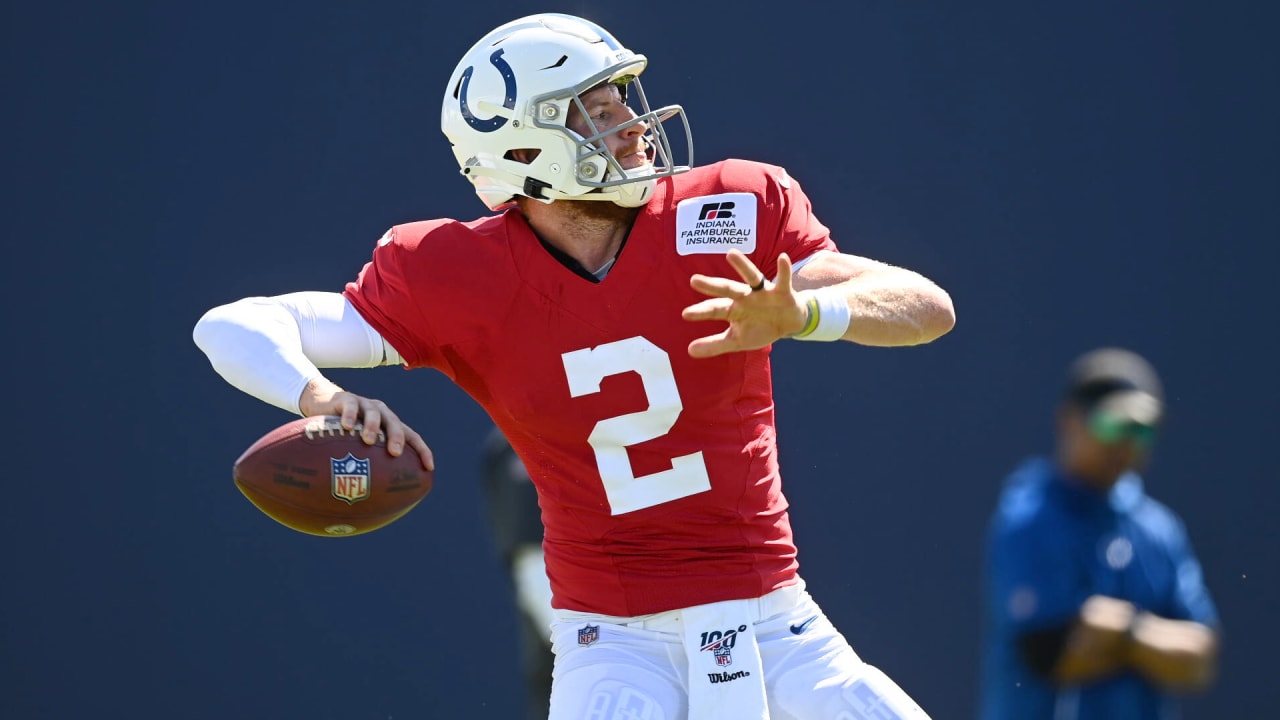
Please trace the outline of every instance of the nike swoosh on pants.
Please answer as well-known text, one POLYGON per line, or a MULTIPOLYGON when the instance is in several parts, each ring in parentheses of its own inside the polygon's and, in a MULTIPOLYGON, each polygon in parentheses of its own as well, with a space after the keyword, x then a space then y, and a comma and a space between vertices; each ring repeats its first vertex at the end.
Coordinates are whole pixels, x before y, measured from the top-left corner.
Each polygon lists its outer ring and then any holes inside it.
POLYGON ((790 625, 789 628, 792 633, 799 635, 806 631, 808 628, 817 618, 815 616, 809 618, 799 625, 790 625))

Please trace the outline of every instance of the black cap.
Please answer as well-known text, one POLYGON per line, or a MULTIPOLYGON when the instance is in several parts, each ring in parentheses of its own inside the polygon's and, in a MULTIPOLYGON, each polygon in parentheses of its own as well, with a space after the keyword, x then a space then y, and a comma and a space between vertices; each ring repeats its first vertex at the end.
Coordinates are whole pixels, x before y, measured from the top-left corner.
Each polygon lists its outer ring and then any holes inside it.
POLYGON ((1065 391, 1066 398, 1088 412, 1100 411, 1127 421, 1144 425, 1156 425, 1163 414, 1163 392, 1161 383, 1153 366, 1137 353, 1117 348, 1101 348, 1082 355, 1070 366, 1065 391))

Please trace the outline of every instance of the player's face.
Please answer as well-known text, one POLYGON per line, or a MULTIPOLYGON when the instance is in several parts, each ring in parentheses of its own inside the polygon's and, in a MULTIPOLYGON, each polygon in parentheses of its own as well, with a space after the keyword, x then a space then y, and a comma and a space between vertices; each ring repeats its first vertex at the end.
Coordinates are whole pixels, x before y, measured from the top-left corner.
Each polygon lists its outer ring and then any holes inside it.
POLYGON ((1059 431, 1060 457, 1069 470, 1083 479, 1094 481, 1101 486, 1109 486, 1123 474, 1132 469, 1140 469, 1145 465, 1148 455, 1149 446, 1138 437, 1126 435, 1112 438, 1101 438, 1090 428, 1088 416, 1079 409, 1070 408, 1063 411, 1060 421, 1059 431))
MULTIPOLYGON (((590 137, 610 130, 635 118, 636 114, 625 102, 618 87, 612 84, 607 84, 583 94, 582 99, 587 115, 581 113, 576 105, 571 106, 566 126, 585 137, 590 137)), ((645 123, 638 123, 618 132, 607 136, 603 139, 608 149, 624 169, 632 169, 650 163, 651 159, 647 151, 647 144, 643 138, 646 128, 645 123)))

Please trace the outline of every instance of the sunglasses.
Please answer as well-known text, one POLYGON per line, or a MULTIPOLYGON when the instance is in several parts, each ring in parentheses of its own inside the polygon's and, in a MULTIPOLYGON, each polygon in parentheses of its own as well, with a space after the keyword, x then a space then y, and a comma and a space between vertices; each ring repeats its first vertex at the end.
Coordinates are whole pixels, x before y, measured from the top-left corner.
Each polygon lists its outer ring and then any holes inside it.
POLYGON ((1150 447, 1154 443, 1157 433, 1156 426, 1142 423, 1108 413, 1095 411, 1088 416, 1087 425, 1090 435, 1099 442, 1106 445, 1114 445, 1124 441, 1132 441, 1144 448, 1150 447))

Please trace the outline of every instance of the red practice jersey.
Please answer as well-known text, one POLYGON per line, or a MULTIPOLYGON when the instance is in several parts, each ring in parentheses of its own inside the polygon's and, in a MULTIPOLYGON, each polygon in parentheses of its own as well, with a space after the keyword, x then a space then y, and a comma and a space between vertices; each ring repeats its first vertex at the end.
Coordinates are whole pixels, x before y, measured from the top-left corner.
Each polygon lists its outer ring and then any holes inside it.
POLYGON ((681 310, 706 298, 689 287, 693 273, 739 279, 724 255, 737 247, 770 276, 782 251, 795 263, 834 245, 799 186, 780 167, 728 160, 659 181, 654 198, 641 210, 617 260, 602 282, 589 281, 553 258, 516 210, 466 223, 444 219, 395 226, 380 240, 371 261, 345 292, 358 311, 399 351, 408 367, 432 367, 446 374, 484 407, 524 462, 538 490, 545 529, 545 557, 556 608, 630 617, 721 600, 756 597, 796 581, 796 551, 780 486, 768 348, 705 359, 692 359, 686 350, 691 340, 723 330, 723 323, 684 321, 681 310))

